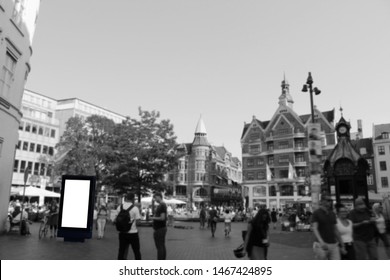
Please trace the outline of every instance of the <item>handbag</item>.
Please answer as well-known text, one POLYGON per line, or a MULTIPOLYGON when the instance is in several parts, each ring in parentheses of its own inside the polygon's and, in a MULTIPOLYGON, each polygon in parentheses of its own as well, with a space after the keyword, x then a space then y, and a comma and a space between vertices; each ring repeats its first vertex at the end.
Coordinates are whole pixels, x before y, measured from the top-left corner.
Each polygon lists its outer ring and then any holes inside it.
POLYGON ((242 258, 246 256, 245 248, 244 247, 244 243, 242 244, 235 249, 234 248, 233 252, 236 258, 242 258))

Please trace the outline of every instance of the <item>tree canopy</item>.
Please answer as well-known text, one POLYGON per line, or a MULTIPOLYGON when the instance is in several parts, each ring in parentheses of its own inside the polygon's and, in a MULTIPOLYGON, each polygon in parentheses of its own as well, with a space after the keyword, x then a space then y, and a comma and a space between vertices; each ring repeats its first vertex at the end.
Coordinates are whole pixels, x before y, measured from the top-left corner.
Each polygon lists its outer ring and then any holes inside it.
POLYGON ((116 126, 113 135, 113 141, 110 142, 112 153, 109 162, 110 175, 107 181, 116 189, 123 192, 129 189, 137 192, 139 197, 148 191, 165 189, 163 179, 167 172, 172 168, 176 158, 174 152, 174 148, 176 144, 176 137, 173 130, 173 126, 169 120, 159 120, 160 116, 159 112, 153 111, 144 111, 139 107, 139 119, 134 119, 129 117, 122 123, 116 126))
POLYGON ((137 192, 139 197, 150 190, 164 190, 163 178, 172 167, 176 160, 174 149, 176 142, 176 137, 173 130, 173 126, 168 119, 160 119, 160 113, 156 111, 145 111, 139 108, 139 118, 128 117, 122 123, 116 124, 111 120, 105 117, 93 115, 85 119, 78 117, 69 118, 65 131, 56 147, 60 158, 56 165, 57 174, 82 175, 95 175, 99 186, 106 185, 116 190, 120 193, 131 190, 137 192))

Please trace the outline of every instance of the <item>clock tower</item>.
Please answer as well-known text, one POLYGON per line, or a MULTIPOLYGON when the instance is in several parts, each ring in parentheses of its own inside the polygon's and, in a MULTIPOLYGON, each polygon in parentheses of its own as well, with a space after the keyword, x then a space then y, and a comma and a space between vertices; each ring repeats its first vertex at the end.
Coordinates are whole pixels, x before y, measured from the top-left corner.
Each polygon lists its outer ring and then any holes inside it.
POLYGON ((341 118, 337 124, 336 125, 336 129, 338 141, 339 143, 340 139, 341 138, 350 138, 350 131, 351 127, 349 123, 342 117, 341 118))
POLYGON ((367 161, 362 157, 351 142, 350 137, 350 133, 351 125, 341 115, 341 117, 335 128, 337 133, 338 143, 328 157, 324 164, 324 177, 326 177, 328 186, 326 191, 334 197, 337 203, 342 203, 348 207, 346 208, 353 208, 355 199, 362 196, 368 206, 367 170, 369 169, 367 161))

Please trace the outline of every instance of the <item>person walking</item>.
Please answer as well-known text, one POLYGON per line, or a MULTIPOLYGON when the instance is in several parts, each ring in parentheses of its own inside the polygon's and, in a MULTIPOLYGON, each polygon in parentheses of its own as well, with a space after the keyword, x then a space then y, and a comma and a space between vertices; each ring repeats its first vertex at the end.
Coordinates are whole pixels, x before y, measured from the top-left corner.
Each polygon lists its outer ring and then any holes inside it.
POLYGON ((121 213, 122 209, 129 212, 131 228, 126 232, 119 232, 119 241, 118 260, 127 260, 129 246, 131 245, 134 254, 135 260, 141 260, 140 246, 140 242, 139 237, 137 226, 139 224, 141 217, 139 210, 134 204, 134 200, 135 196, 134 193, 129 193, 124 197, 124 201, 117 209, 117 216, 113 218, 116 223, 118 222, 118 217, 121 213))
POLYGON ((390 246, 389 241, 386 234, 386 228, 385 219, 382 212, 383 211, 383 207, 379 203, 375 203, 373 206, 373 212, 375 216, 375 219, 377 231, 375 239, 376 241, 377 246, 379 242, 379 239, 381 239, 385 247, 385 250, 388 258, 390 259, 390 246))
POLYGON ((107 220, 109 215, 109 211, 104 203, 103 203, 98 206, 97 220, 97 226, 98 230, 97 231, 98 235, 98 239, 102 239, 104 236, 105 228, 107 220))
POLYGON ((273 224, 273 229, 276 229, 277 219, 278 221, 277 217, 278 215, 274 207, 271 212, 271 220, 273 224))
POLYGON ((200 229, 204 229, 205 228, 206 218, 206 213, 205 208, 202 204, 201 209, 199 214, 200 224, 200 229))
POLYGON ((359 197, 355 201, 355 208, 351 211, 349 215, 349 219, 353 222, 353 230, 354 246, 357 260, 364 260, 368 259, 373 260, 378 260, 378 254, 377 247, 375 241, 376 229, 375 227, 376 223, 376 219, 372 217, 370 212, 367 207, 363 199, 359 197))
POLYGON ((48 223, 50 227, 50 238, 56 237, 57 236, 58 218, 59 208, 56 200, 54 199, 53 198, 49 207, 49 218, 48 223))
POLYGON ((207 229, 209 229, 211 227, 211 223, 210 214, 209 215, 211 208, 212 210, 212 208, 208 206, 205 210, 206 214, 207 229))
POLYGON ((153 217, 151 217, 153 222, 154 236, 153 234, 155 244, 157 251, 157 260, 165 260, 167 252, 166 251, 165 239, 167 232, 167 223, 166 225, 167 217, 167 207, 162 197, 161 193, 158 192, 153 195, 153 199, 159 204, 157 208, 153 217))
POLYGON ((339 232, 336 227, 337 223, 336 215, 332 210, 332 204, 333 202, 330 196, 322 195, 319 208, 315 210, 312 216, 312 224, 313 232, 317 240, 313 245, 316 255, 317 259, 326 260, 341 260, 339 245, 340 245, 342 252, 345 252, 345 246, 341 239, 339 232))
POLYGON ((245 236, 244 247, 246 249, 249 259, 254 260, 265 260, 267 259, 269 243, 268 238, 269 223, 267 210, 263 209, 260 209, 253 218, 248 224, 247 232, 245 236))
POLYGON ((341 259, 344 260, 352 260, 356 259, 353 241, 353 222, 348 219, 347 218, 348 214, 348 210, 346 208, 343 204, 338 204, 336 205, 337 217, 337 228, 339 232, 345 248, 345 250, 341 255, 341 259))
POLYGON ((215 237, 215 233, 218 220, 219 219, 217 209, 216 211, 215 206, 212 206, 211 210, 209 212, 209 217, 210 225, 212 236, 213 237, 215 237))
POLYGON ((172 208, 169 204, 167 208, 167 213, 168 219, 167 226, 172 226, 173 228, 174 222, 174 213, 172 208))
POLYGON ((225 225, 224 231, 225 233, 225 237, 229 237, 231 230, 231 223, 234 216, 232 212, 228 209, 227 210, 226 208, 225 213, 223 216, 225 225))

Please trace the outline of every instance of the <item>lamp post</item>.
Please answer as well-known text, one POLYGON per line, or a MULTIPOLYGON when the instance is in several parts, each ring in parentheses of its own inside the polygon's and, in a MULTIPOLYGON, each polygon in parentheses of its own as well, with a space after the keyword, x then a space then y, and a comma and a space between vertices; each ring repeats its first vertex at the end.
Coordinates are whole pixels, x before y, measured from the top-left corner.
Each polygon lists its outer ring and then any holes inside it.
POLYGON ((309 89, 310 94, 311 112, 311 117, 312 123, 315 123, 314 114, 313 94, 314 91, 315 95, 318 95, 322 92, 316 87, 312 88, 313 83, 313 79, 311 75, 311 71, 310 73, 309 71, 308 76, 306 83, 303 86, 302 92, 308 92, 309 89))
POLYGON ((319 124, 315 124, 314 112, 313 95, 313 91, 315 95, 319 95, 322 92, 316 87, 313 88, 313 79, 310 71, 306 82, 303 86, 302 92, 310 92, 311 118, 311 125, 308 126, 309 131, 308 136, 309 134, 308 147, 309 145, 310 172, 311 176, 310 177, 311 192, 312 202, 312 206, 314 209, 318 208, 320 188, 321 188, 320 171, 320 166, 322 154, 321 149, 320 126, 319 124))

